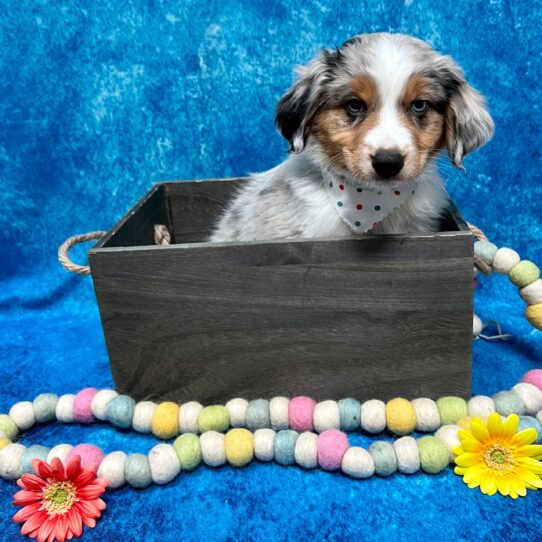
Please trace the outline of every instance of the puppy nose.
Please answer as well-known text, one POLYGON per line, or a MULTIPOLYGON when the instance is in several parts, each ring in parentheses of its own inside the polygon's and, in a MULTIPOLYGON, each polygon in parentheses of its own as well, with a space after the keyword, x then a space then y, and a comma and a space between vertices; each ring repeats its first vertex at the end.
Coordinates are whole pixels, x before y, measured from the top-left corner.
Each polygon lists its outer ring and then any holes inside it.
POLYGON ((385 150, 381 150, 376 152, 376 153, 372 159, 372 165, 377 174, 383 177, 391 177, 399 173, 404 165, 404 157, 397 151, 385 150))

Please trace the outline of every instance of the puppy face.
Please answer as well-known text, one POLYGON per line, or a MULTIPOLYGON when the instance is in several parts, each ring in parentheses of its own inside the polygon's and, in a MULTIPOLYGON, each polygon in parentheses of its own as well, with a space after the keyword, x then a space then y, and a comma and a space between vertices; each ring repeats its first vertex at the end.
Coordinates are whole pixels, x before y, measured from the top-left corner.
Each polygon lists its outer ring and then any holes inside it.
POLYGON ((485 143, 493 134, 493 123, 482 98, 465 80, 463 73, 451 58, 439 55, 423 42, 404 35, 372 34, 355 37, 335 51, 324 51, 305 68, 301 69, 301 77, 280 101, 277 110, 276 122, 279 129, 290 142, 293 151, 298 152, 309 144, 322 166, 345 174, 355 182, 379 180, 412 180, 419 176, 429 160, 446 146, 453 164, 459 166, 464 155, 485 143))

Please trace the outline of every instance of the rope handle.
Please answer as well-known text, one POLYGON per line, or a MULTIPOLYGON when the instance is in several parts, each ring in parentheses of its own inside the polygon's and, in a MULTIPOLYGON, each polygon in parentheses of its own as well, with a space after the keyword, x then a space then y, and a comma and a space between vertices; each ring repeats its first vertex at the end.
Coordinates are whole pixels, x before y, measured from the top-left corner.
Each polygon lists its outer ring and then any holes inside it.
POLYGON ((107 233, 104 231, 96 231, 73 236, 64 241, 58 250, 58 259, 61 264, 67 271, 82 275, 90 275, 91 271, 89 266, 75 264, 69 257, 68 253, 71 248, 78 244, 93 240, 99 240, 107 233))
MULTIPOLYGON (((97 231, 73 236, 64 241, 58 250, 58 259, 61 264, 67 271, 82 275, 91 275, 90 266, 75 264, 69 257, 68 253, 71 248, 78 244, 93 240, 99 240, 108 232, 102 231, 97 231)), ((168 229, 165 225, 157 224, 154 227, 154 243, 157 245, 167 245, 171 244, 171 235, 168 229)))

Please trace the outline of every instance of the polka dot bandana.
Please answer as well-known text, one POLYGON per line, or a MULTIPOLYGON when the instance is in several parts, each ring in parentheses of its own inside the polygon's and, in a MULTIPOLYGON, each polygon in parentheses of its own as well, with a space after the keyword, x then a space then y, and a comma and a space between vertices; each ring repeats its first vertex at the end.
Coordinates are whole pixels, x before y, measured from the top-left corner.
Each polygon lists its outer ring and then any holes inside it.
POLYGON ((357 187, 347 182, 343 179, 326 172, 323 178, 323 182, 327 193, 336 211, 347 225, 355 232, 360 234, 369 230, 400 206, 416 191, 417 182, 387 182, 371 188, 357 187))

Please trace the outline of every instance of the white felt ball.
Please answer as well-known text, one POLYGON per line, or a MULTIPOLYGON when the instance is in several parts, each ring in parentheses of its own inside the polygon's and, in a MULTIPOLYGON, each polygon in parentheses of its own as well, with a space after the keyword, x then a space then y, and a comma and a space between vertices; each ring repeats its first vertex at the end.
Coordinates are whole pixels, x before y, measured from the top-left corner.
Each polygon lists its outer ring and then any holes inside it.
POLYGON ((369 452, 362 448, 356 446, 348 448, 342 459, 341 468, 344 473, 354 478, 362 479, 371 477, 375 471, 375 466, 374 461, 369 452))
POLYGON ((198 420, 200 412, 203 410, 203 406, 199 402, 191 401, 181 405, 179 412, 179 427, 180 433, 199 433, 199 427, 198 420))
POLYGON ((74 421, 73 410, 73 406, 75 395, 71 394, 66 394, 59 397, 56 407, 55 414, 58 421, 64 423, 71 423, 74 421))
POLYGON ((340 429, 340 416, 338 402, 331 400, 327 400, 316 404, 313 414, 313 422, 314 430, 319 433, 331 429, 340 429))
POLYGON ((418 398, 411 401, 411 402, 416 414, 416 430, 423 432, 433 432, 440 427, 441 423, 440 415, 435 401, 428 398, 418 398))
POLYGON ((12 443, 0 450, 0 477, 9 480, 13 480, 18 478, 21 464, 23 457, 26 451, 26 447, 18 443, 12 443))
POLYGON ((379 400, 374 399, 364 402, 361 406, 361 427, 366 431, 370 433, 378 433, 384 431, 386 424, 385 403, 379 400))
POLYGON ((420 468, 420 458, 418 446, 415 439, 409 436, 405 436, 397 440, 393 443, 394 450, 397 458, 398 466, 398 470, 403 473, 410 474, 417 472, 420 468))
POLYGON ((309 469, 315 468, 318 464, 317 455, 317 449, 318 435, 311 432, 303 432, 298 436, 294 450, 294 456, 297 464, 304 468, 309 469))
POLYGON ((49 452, 47 456, 47 462, 50 464, 53 458, 58 458, 64 463, 69 452, 73 447, 72 445, 68 444, 60 444, 53 447, 49 452))
POLYGON ((159 443, 150 450, 148 457, 151 472, 151 476, 154 483, 159 484, 166 484, 173 480, 178 475, 181 470, 181 467, 178 455, 172 445, 164 443, 159 443))
POLYGON ((525 302, 529 305, 533 305, 537 304, 542 303, 542 279, 539 279, 534 282, 524 287, 519 290, 520 295, 525 302))
POLYGON ((483 323, 481 319, 475 314, 473 314, 473 337, 478 337, 482 331, 483 329, 483 323))
POLYGON ((478 395, 473 397, 469 400, 467 404, 468 412, 469 416, 473 416, 478 417, 483 419, 487 419, 492 413, 496 412, 495 404, 492 398, 487 396, 482 395, 478 395))
POLYGON ((271 427, 276 430, 284 430, 289 428, 289 399, 285 397, 275 397, 270 400, 269 407, 271 427))
POLYGON ((529 383, 518 383, 511 390, 519 395, 525 407, 526 414, 530 415, 534 415, 542 409, 542 391, 535 386, 529 383))
POLYGON ((207 465, 212 467, 216 467, 224 465, 226 461, 225 446, 224 440, 226 435, 213 431, 207 431, 200 436, 200 442, 203 462, 207 465))
POLYGON ((103 389, 98 391, 92 400, 91 405, 91 410, 93 414, 97 419, 102 420, 106 420, 107 418, 106 412, 109 402, 119 394, 116 391, 111 389, 103 389))
POLYGON ((27 401, 15 403, 9 410, 9 415, 21 431, 22 430, 30 429, 29 428, 36 423, 36 419, 33 404, 34 403, 27 401))
POLYGON ((254 454, 257 459, 261 461, 272 461, 274 457, 274 449, 275 431, 268 428, 264 428, 254 431, 254 454))
POLYGON ((493 269, 499 273, 507 275, 520 261, 520 257, 517 252, 509 248, 504 247, 497 250, 494 257, 493 264, 493 269))
POLYGON ((100 464, 96 475, 100 478, 104 478, 109 481, 109 488, 114 489, 122 486, 125 482, 125 474, 124 472, 127 455, 122 451, 115 451, 106 455, 100 464))
POLYGON ((248 406, 248 401, 242 398, 234 398, 227 402, 225 406, 227 410, 229 415, 230 423, 231 427, 245 427, 246 423, 246 414, 248 406))
POLYGON ((542 410, 538 412, 536 416, 537 421, 542 425, 542 410))
POLYGON ((156 403, 149 401, 143 401, 136 404, 132 419, 132 426, 135 431, 142 433, 151 433, 152 420, 154 413, 157 407, 156 403))
POLYGON ((440 441, 444 443, 449 452, 449 456, 450 462, 454 461, 455 456, 452 451, 452 449, 460 445, 460 441, 458 436, 459 426, 452 424, 442 426, 435 434, 435 438, 436 436, 440 441))

